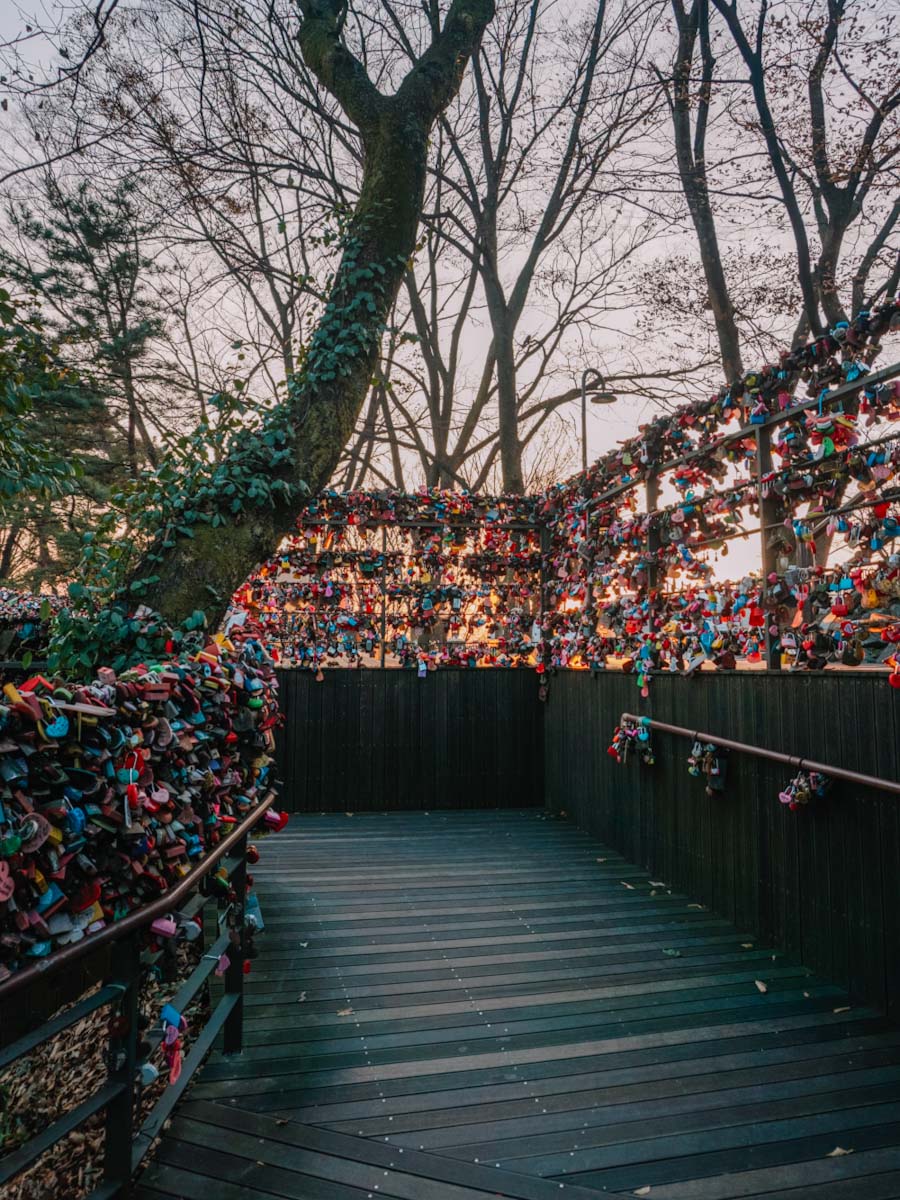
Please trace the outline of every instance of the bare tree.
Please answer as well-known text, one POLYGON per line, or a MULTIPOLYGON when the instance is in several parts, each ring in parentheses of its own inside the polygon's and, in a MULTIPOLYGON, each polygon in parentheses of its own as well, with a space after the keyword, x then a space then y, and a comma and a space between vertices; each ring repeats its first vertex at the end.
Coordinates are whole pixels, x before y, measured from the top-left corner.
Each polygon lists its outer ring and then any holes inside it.
MULTIPOLYGON (((608 199, 600 185, 601 173, 611 157, 644 123, 648 109, 634 88, 651 7, 633 3, 611 11, 602 0, 583 24, 575 20, 556 25, 544 17, 541 0, 510 0, 493 27, 471 74, 480 119, 476 128, 465 107, 443 121, 448 154, 445 178, 461 205, 448 237, 478 267, 492 334, 492 354, 495 362, 499 452, 505 489, 515 492, 523 487, 521 413, 528 400, 521 388, 515 341, 524 312, 550 256, 590 208, 608 199), (547 70, 553 51, 567 64, 565 73, 547 70)), ((530 355, 539 358, 543 347, 530 344, 530 355)), ((475 405, 487 400, 481 387, 475 405)))
MULTIPOLYGON (((392 94, 381 91, 352 45, 351 8, 344 0, 300 0, 299 45, 305 62, 321 88, 334 97, 358 134, 362 149, 362 175, 358 198, 348 222, 343 251, 322 314, 310 339, 303 367, 290 381, 287 404, 292 440, 289 461, 273 474, 316 491, 328 481, 352 432, 379 357, 382 328, 390 312, 415 247, 425 189, 429 135, 435 122, 457 92, 465 69, 494 13, 492 0, 453 0, 442 20, 436 4, 428 6, 420 51, 392 94)), ((267 509, 259 509, 229 530, 227 553, 223 549, 221 532, 205 525, 191 538, 180 538, 162 562, 151 598, 166 616, 180 618, 199 606, 217 617, 231 592, 259 560, 269 554, 295 517, 294 489, 267 509)), ((204 11, 228 28, 234 19, 229 6, 206 5, 204 11)))
POLYGON ((217 256, 222 276, 241 270, 243 294, 269 332, 288 380, 275 424, 263 438, 239 440, 222 470, 264 477, 272 502, 236 518, 223 497, 215 515, 230 526, 226 536, 210 522, 168 536, 162 563, 138 563, 136 577, 157 576, 146 599, 174 620, 200 607, 216 618, 235 587, 293 523, 301 488, 317 491, 327 483, 354 428, 379 362, 383 330, 415 249, 426 182, 429 137, 436 120, 458 92, 466 67, 495 11, 492 0, 378 4, 345 0, 295 0, 237 8, 224 0, 169 0, 163 10, 147 5, 140 17, 162 29, 148 63, 116 61, 106 41, 79 76, 79 94, 64 93, 78 111, 79 136, 121 164, 122 148, 103 139, 110 126, 127 129, 126 152, 139 160, 161 198, 175 185, 198 239, 217 256), (337 233, 319 230, 332 262, 331 276, 314 284, 302 258, 291 263, 286 245, 271 249, 297 211, 278 217, 277 192, 291 189, 311 206, 336 208, 337 233), (390 37, 382 36, 385 13, 406 30, 413 54, 398 55, 390 37), (248 298, 247 279, 266 300, 248 298), (294 358, 296 333, 303 357, 294 358), (228 93, 229 72, 237 82, 228 93), (173 12, 181 19, 166 27, 173 12))
MULTIPOLYGON (((523 455, 558 411, 578 396, 584 354, 597 355, 592 335, 629 303, 624 291, 624 265, 646 245, 651 229, 626 205, 627 153, 658 101, 653 92, 635 86, 657 4, 589 4, 572 11, 542 0, 505 0, 485 39, 459 101, 444 116, 436 129, 422 236, 395 322, 417 345, 394 355, 389 391, 404 447, 415 452, 428 483, 482 487, 500 467, 499 487, 519 492, 524 482, 523 455)), ((412 56, 407 29, 393 14, 385 19, 399 49, 412 56)))
MULTIPOLYGON (((874 0, 816 0, 811 4, 758 1, 739 8, 728 0, 672 0, 674 48, 669 65, 651 67, 668 100, 671 126, 662 133, 656 192, 646 186, 642 193, 670 225, 670 253, 639 269, 637 283, 653 324, 678 309, 683 319, 681 338, 707 334, 717 342, 725 376, 734 379, 748 353, 770 355, 789 339, 798 342, 873 303, 898 286, 900 244, 900 140, 897 18, 874 0), (699 253, 685 251, 681 233, 688 221, 699 253), (673 178, 684 202, 680 211, 668 181, 673 178), (704 273, 697 279, 696 257, 704 273)), ((657 52, 667 57, 664 37, 657 52)))
POLYGON ((779 14, 760 2, 751 21, 741 20, 735 5, 724 0, 713 0, 748 75, 744 104, 734 114, 746 133, 756 134, 793 234, 803 306, 797 336, 821 332, 823 317, 830 325, 848 318, 848 306, 874 300, 884 287, 867 288, 873 267, 884 256, 900 213, 896 199, 900 182, 900 73, 896 67, 897 39, 896 16, 878 14, 853 0, 821 0, 811 9, 790 4, 779 14), (858 256, 855 269, 842 263, 850 230, 855 234, 849 252, 858 256))
POLYGON ((706 285, 706 299, 713 316, 723 371, 727 380, 735 379, 743 374, 739 331, 724 269, 708 181, 706 150, 715 67, 715 62, 710 35, 708 0, 692 0, 688 9, 683 0, 671 0, 678 40, 670 78, 656 68, 656 73, 663 86, 672 118, 674 149, 681 186, 695 232, 706 285), (698 43, 700 56, 700 80, 695 90, 693 76, 698 43))

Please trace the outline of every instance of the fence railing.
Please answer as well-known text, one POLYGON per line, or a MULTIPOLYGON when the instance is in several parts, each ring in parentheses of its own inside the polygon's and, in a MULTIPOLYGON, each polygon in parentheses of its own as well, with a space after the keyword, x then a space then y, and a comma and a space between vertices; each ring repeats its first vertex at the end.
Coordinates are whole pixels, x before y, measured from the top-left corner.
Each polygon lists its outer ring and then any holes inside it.
POLYGON ((226 1054, 242 1049, 244 961, 249 934, 245 919, 247 838, 272 803, 273 793, 269 791, 240 822, 183 880, 156 900, 89 937, 56 951, 52 956, 14 974, 0 985, 0 1013, 26 997, 29 985, 69 969, 105 945, 111 946, 111 962, 102 986, 70 1008, 0 1050, 1 1071, 101 1008, 110 1008, 107 1078, 99 1089, 0 1160, 0 1190, 95 1114, 105 1110, 103 1180, 87 1200, 113 1200, 127 1195, 130 1179, 220 1032, 226 1054), (137 1120, 141 1098, 139 1044, 144 1039, 154 1051, 164 1038, 161 1026, 141 1039, 139 1029, 139 998, 142 932, 159 917, 175 912, 184 920, 194 920, 217 895, 206 886, 212 871, 224 862, 234 899, 217 918, 217 937, 169 1003, 180 1014, 194 1000, 222 958, 229 960, 224 975, 224 992, 189 1049, 177 1080, 169 1085, 138 1127, 137 1120))
MULTIPOLYGON (((286 667, 415 666, 421 675, 435 667, 592 667, 598 661, 646 658, 647 634, 669 623, 676 646, 653 650, 647 671, 700 655, 698 631, 690 617, 679 627, 680 610, 707 584, 724 592, 722 608, 747 589, 742 605, 720 623, 721 669, 736 659, 776 670, 787 664, 814 670, 844 653, 856 657, 868 625, 860 616, 828 641, 830 615, 815 584, 835 530, 849 531, 844 521, 822 536, 830 521, 854 512, 857 539, 880 505, 896 506, 900 498, 896 477, 900 431, 895 389, 883 387, 900 376, 900 363, 869 370, 869 351, 860 351, 859 361, 843 363, 844 374, 860 373, 838 387, 828 358, 821 376, 792 366, 776 403, 770 368, 759 390, 716 407, 697 405, 662 416, 582 473, 538 496, 518 498, 511 513, 502 512, 510 497, 481 502, 463 515, 452 512, 451 493, 398 496, 380 505, 377 493, 328 494, 316 510, 304 516, 299 534, 249 582, 241 599, 286 667), (759 539, 751 570, 728 582, 712 571, 704 557, 735 539, 759 539), (860 417, 869 404, 873 420, 890 422, 891 434, 868 438, 866 421, 825 430, 809 415, 860 417), (852 458, 887 453, 889 474, 863 476, 852 458), (685 467, 677 501, 660 500, 664 484, 685 467), (694 433, 682 435, 679 415, 705 421, 694 433), (396 516, 393 500, 419 511, 416 517, 396 516), (804 615, 799 589, 816 592, 804 615), (793 631, 798 623, 810 634, 808 647, 793 631), (792 424, 797 437, 773 436, 792 424)), ((874 577, 886 563, 900 516, 883 513, 854 553, 853 564, 874 577)))
MULTIPOLYGON (((854 398, 862 391, 888 382, 900 376, 900 362, 867 373, 824 394, 789 406, 782 411, 769 414, 759 421, 731 430, 712 442, 654 466, 643 476, 619 483, 589 501, 586 507, 593 509, 643 485, 645 489, 647 513, 655 513, 658 509, 661 478, 673 470, 709 456, 710 451, 752 438, 757 445, 750 484, 757 500, 760 521, 758 530, 738 531, 732 536, 742 537, 758 531, 760 538, 760 577, 764 581, 774 568, 774 553, 769 541, 770 532, 784 523, 777 518, 775 497, 767 493, 765 486, 766 477, 772 474, 772 433, 779 426, 817 407, 830 410, 833 406, 854 398)), ((779 670, 782 665, 778 634, 773 634, 767 621, 764 631, 765 660, 769 670, 779 670)), ((651 568, 651 588, 658 586, 657 567, 651 568)), ((657 550, 652 529, 650 551, 657 550)))

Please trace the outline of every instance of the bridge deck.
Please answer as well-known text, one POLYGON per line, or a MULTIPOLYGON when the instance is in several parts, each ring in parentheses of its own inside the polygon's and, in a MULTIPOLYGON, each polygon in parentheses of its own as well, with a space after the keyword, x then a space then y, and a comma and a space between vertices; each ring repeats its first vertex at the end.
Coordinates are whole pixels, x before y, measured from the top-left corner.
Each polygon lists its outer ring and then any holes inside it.
POLYGON ((256 878, 267 929, 247 983, 245 1052, 235 1059, 213 1055, 179 1109, 137 1191, 141 1200, 282 1197, 300 1200, 465 1200, 499 1195, 519 1200, 584 1199, 602 1194, 647 1195, 652 1200, 723 1200, 761 1195, 776 1200, 885 1200, 900 1197, 900 1031, 829 984, 768 949, 564 822, 550 820, 538 811, 304 817, 267 844, 256 878))

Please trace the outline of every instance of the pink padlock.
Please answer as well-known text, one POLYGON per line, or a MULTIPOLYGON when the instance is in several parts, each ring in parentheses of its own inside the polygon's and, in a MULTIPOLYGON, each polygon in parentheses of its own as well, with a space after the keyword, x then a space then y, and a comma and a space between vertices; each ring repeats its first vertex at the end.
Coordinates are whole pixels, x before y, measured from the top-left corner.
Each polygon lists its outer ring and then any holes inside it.
POLYGON ((150 929, 159 936, 171 938, 176 936, 177 930, 177 926, 175 921, 171 916, 167 915, 153 921, 150 929))

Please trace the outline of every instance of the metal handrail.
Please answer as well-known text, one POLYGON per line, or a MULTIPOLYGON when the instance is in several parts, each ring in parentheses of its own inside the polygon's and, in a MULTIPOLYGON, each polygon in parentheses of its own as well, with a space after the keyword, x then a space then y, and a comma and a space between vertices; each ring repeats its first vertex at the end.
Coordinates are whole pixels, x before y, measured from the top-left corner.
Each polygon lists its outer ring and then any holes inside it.
POLYGON ((175 886, 150 903, 136 910, 97 933, 58 950, 49 956, 14 974, 0 985, 0 1002, 39 978, 46 979, 89 954, 102 945, 120 940, 128 934, 143 928, 157 918, 169 912, 203 880, 217 863, 252 829, 266 810, 271 806, 275 793, 269 789, 262 799, 230 834, 211 851, 175 886))
POLYGON ((620 724, 624 727, 642 726, 725 748, 789 766, 795 770, 807 770, 860 785, 886 791, 894 795, 900 795, 900 782, 891 781, 797 756, 791 755, 701 731, 692 730, 688 728, 629 713, 621 713, 620 724))
MULTIPOLYGON (((189 874, 161 897, 91 937, 61 949, 42 962, 17 973, 0 986, 0 1001, 20 992, 30 983, 57 973, 105 944, 113 944, 112 962, 104 986, 50 1022, 19 1038, 0 1054, 0 1063, 5 1065, 27 1055, 44 1042, 105 1005, 118 1005, 121 1023, 110 1028, 109 1071, 106 1083, 89 1097, 0 1160, 0 1184, 14 1178, 88 1118, 105 1109, 105 1144, 103 1181, 88 1200, 110 1200, 127 1195, 130 1178, 150 1148, 156 1135, 220 1032, 224 1034, 224 1049, 228 1054, 242 1049, 244 960, 250 946, 244 921, 247 837, 272 802, 275 793, 270 788, 240 822, 189 874), (139 1130, 134 1128, 137 1094, 140 955, 139 933, 158 916, 176 908, 232 850, 236 850, 228 877, 236 898, 229 906, 230 930, 222 933, 172 999, 180 1009, 188 1007, 223 955, 227 955, 224 973, 224 993, 188 1052, 179 1077, 158 1099, 139 1130)), ((152 1034, 147 1040, 153 1049, 161 1038, 152 1034)), ((194 907, 199 912, 212 896, 208 895, 194 907)))

